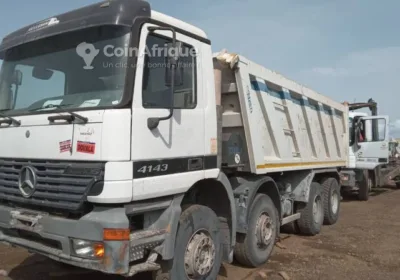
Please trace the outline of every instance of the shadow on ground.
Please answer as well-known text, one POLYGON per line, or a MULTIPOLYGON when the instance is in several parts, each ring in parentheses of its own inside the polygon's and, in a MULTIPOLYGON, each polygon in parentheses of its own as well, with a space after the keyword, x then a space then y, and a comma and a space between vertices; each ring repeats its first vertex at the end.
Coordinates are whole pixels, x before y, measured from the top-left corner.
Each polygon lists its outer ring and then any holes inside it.
MULTIPOLYGON (((400 191, 400 189, 395 186, 386 186, 382 188, 373 188, 371 192, 370 193, 370 197, 374 197, 379 196, 383 194, 393 192, 400 191)), ((349 193, 342 193, 342 198, 343 196, 342 202, 346 202, 344 203, 358 201, 358 194, 355 190, 355 192, 349 193)))
MULTIPOLYGON (((98 280, 124 280, 128 278, 94 272, 89 270, 77 268, 50 260, 47 258, 37 255, 31 255, 9 272, 8 277, 14 280, 65 280, 71 280, 72 277, 75 280, 86 280, 90 278, 98 280)), ((131 280, 152 280, 152 276, 151 273, 142 273, 128 279, 131 280)), ((222 265, 219 274, 219 275, 226 278, 228 277, 228 273, 226 267, 222 265)))
MULTIPOLYGON (((10 271, 8 276, 13 280, 62 280, 71 280, 72 277, 75 280, 86 280, 90 278, 98 280, 122 280, 128 278, 99 273, 77 268, 50 260, 47 258, 37 255, 32 255, 28 257, 20 264, 10 271)), ((134 280, 151 280, 151 274, 147 273, 145 274, 141 274, 129 279, 134 280)))

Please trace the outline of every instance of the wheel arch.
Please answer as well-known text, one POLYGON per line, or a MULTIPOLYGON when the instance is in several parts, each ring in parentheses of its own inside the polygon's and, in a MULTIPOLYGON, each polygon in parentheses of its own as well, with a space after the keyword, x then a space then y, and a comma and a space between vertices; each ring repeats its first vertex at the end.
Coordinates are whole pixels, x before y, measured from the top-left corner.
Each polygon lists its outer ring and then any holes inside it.
POLYGON ((317 182, 321 184, 323 184, 324 181, 329 178, 335 178, 338 182, 340 186, 341 184, 341 180, 340 175, 338 171, 334 169, 329 169, 327 170, 315 170, 314 173, 315 174, 313 180, 313 182, 317 182))
POLYGON ((231 186, 229 181, 225 174, 220 173, 217 179, 206 179, 196 182, 185 194, 181 203, 181 207, 185 207, 185 205, 197 204, 206 206, 213 210, 219 218, 221 223, 220 230, 222 232, 223 240, 223 256, 225 261, 233 262, 233 249, 236 242, 236 212, 235 201, 231 186))
POLYGON ((237 226, 237 232, 242 233, 246 233, 247 231, 250 209, 249 209, 256 195, 260 193, 268 195, 270 197, 278 211, 279 221, 282 217, 281 200, 279 190, 277 185, 273 178, 266 176, 261 178, 259 177, 249 177, 251 178, 238 177, 231 179, 231 182, 234 187, 234 193, 236 198, 237 226))

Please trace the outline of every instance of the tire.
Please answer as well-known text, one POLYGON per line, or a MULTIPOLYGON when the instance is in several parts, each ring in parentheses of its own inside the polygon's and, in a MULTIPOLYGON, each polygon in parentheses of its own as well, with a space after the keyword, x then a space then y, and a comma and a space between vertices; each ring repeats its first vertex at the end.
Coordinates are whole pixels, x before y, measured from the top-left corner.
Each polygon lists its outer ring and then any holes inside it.
POLYGON ((362 182, 361 180, 358 184, 359 189, 358 192, 358 199, 361 201, 368 201, 369 199, 370 193, 372 186, 372 181, 369 175, 368 170, 364 170, 363 173, 362 182))
POLYGON ((341 201, 340 187, 338 181, 334 178, 328 178, 323 180, 322 184, 324 200, 324 225, 332 225, 336 223, 338 219, 340 210, 340 199, 341 201))
MULTIPOLYGON (((153 280, 160 280, 189 279, 216 280, 222 263, 222 249, 221 236, 219 228, 219 220, 215 213, 210 208, 199 205, 192 205, 183 211, 181 215, 176 238, 175 251, 173 260, 161 262, 161 270, 153 274, 153 280), (186 255, 186 252, 196 252, 195 248, 203 248, 207 247, 205 255, 214 255, 214 261, 208 262, 210 269, 205 268, 206 273, 195 274, 197 273, 194 265, 190 265, 197 261, 195 257, 200 254, 190 254, 186 255), (209 240, 214 246, 214 252, 210 245, 202 245, 204 240, 209 240), (189 255, 188 259, 184 258, 189 255)), ((207 261, 203 261, 204 267, 207 267, 207 261)), ((212 259, 206 257, 202 254, 205 259, 212 259)), ((204 253, 204 251, 199 251, 199 253, 204 253)), ((206 241, 206 244, 211 244, 206 241)))
POLYGON ((322 192, 322 187, 319 183, 313 182, 310 187, 309 200, 307 204, 299 205, 297 212, 301 214, 300 218, 297 222, 299 229, 300 233, 304 235, 314 236, 320 233, 323 224, 324 216, 324 204, 322 192), (315 209, 315 214, 313 213, 315 209))
POLYGON ((251 206, 250 211, 248 214, 249 220, 247 234, 238 234, 237 237, 234 253, 236 260, 241 264, 248 267, 259 267, 267 262, 273 250, 277 236, 279 232, 279 223, 278 212, 273 202, 270 197, 264 194, 257 194, 251 206))

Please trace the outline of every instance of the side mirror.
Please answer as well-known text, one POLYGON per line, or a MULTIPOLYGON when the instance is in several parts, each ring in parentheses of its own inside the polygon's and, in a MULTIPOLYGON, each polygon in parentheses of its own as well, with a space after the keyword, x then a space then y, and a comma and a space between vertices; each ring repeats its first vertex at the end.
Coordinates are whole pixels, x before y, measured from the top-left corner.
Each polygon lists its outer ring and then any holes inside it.
POLYGON ((167 52, 166 63, 167 67, 165 69, 165 85, 168 87, 172 86, 172 81, 174 80, 174 86, 179 86, 183 85, 183 68, 181 64, 180 63, 180 58, 182 51, 182 43, 180 42, 177 42, 173 43, 169 43, 167 46, 167 52), (174 79, 173 79, 172 68, 175 67, 174 79))
POLYGON ((12 80, 12 84, 19 86, 23 85, 22 84, 23 75, 22 71, 19 70, 15 70, 13 74, 12 80))
POLYGON ((38 79, 43 80, 48 80, 53 76, 54 72, 51 70, 44 68, 38 67, 34 67, 32 71, 32 76, 38 79))
MULTIPOLYGON (((167 30, 172 32, 172 44, 169 44, 167 50, 168 52, 166 56, 167 60, 167 64, 165 76, 165 81, 166 85, 169 85, 170 89, 169 98, 170 96, 170 105, 169 112, 168 116, 164 117, 150 118, 147 121, 148 129, 152 130, 156 129, 161 121, 165 121, 171 119, 173 115, 174 111, 174 102, 175 86, 175 82, 180 71, 176 71, 178 68, 179 63, 179 59, 181 52, 181 48, 182 44, 176 40, 176 30, 172 27, 148 27, 149 32, 154 32, 157 30, 161 30, 165 31, 167 30)), ((178 80, 178 86, 181 82, 182 76, 182 74, 178 80)))

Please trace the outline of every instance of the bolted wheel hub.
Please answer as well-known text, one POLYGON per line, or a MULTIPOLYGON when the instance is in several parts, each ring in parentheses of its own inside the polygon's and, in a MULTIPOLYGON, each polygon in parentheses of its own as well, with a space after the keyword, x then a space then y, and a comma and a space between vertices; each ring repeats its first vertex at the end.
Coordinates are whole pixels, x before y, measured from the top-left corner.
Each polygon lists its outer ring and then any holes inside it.
POLYGON ((258 219, 257 223, 256 232, 259 247, 264 247, 269 245, 272 240, 271 241, 273 234, 273 223, 271 219, 267 213, 262 213, 258 219))
POLYGON ((321 197, 317 196, 316 196, 314 201, 313 204, 313 213, 314 223, 318 224, 319 223, 323 220, 323 207, 321 197))
POLYGON ((338 210, 339 206, 339 196, 337 192, 335 190, 333 193, 332 191, 331 200, 331 207, 332 213, 336 214, 338 210))
POLYGON ((185 256, 185 268, 187 276, 191 279, 195 279, 206 275, 212 270, 215 260, 215 246, 213 241, 209 233, 204 230, 202 230, 195 233, 192 237, 187 246, 185 256))

